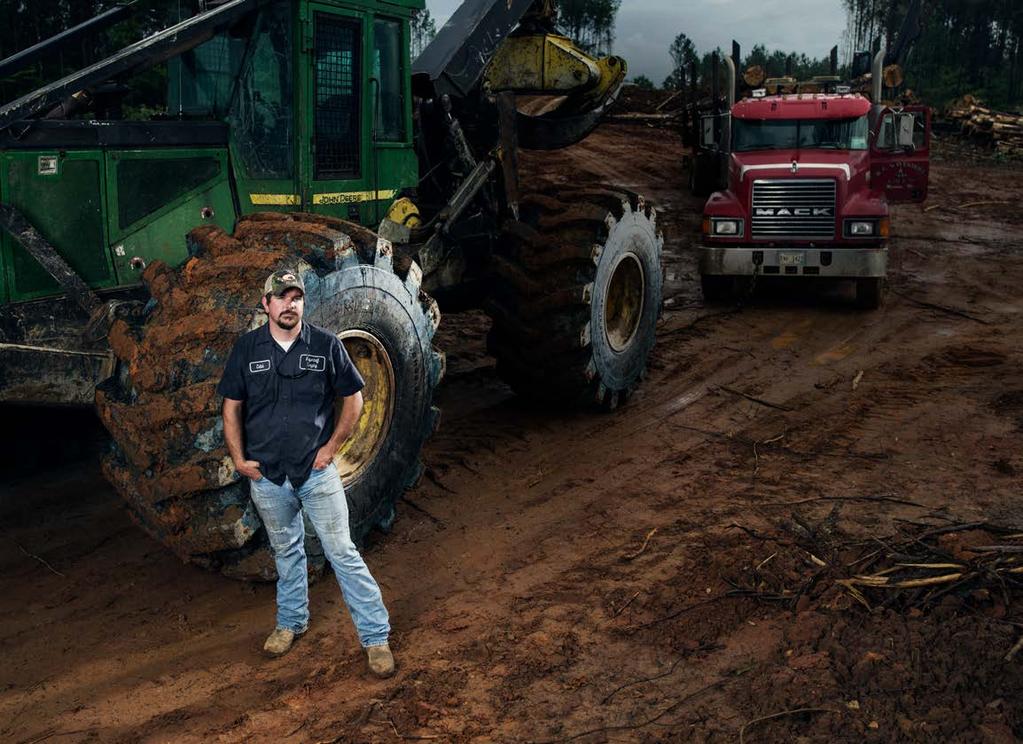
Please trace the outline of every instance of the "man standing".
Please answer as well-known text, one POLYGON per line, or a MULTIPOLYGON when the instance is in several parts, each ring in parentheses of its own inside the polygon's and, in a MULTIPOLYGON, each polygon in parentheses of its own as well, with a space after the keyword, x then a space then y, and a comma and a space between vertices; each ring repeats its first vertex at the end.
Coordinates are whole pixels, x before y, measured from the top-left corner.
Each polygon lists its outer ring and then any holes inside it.
POLYGON ((379 588, 350 537, 347 501, 332 457, 351 434, 362 410, 363 380, 336 335, 303 321, 304 284, 296 272, 280 269, 265 281, 262 304, 270 320, 264 325, 245 334, 235 343, 217 391, 224 396, 223 417, 225 441, 237 472, 250 479, 250 494, 268 534, 278 573, 276 627, 265 642, 264 651, 271 656, 282 656, 309 625, 307 563, 304 545, 303 511, 311 522, 334 572, 368 658, 369 670, 384 678, 394 673, 394 661, 388 645, 389 619, 379 588), (339 414, 335 415, 335 398, 343 399, 339 414))

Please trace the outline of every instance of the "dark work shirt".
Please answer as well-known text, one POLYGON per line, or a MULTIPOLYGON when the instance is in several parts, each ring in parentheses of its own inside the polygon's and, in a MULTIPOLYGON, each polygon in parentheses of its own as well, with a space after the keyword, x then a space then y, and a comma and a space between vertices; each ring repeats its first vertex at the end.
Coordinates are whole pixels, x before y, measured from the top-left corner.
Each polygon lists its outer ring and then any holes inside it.
POLYGON ((279 486, 288 478, 293 486, 298 487, 308 478, 317 450, 329 440, 334 430, 336 398, 353 395, 362 389, 365 383, 337 336, 326 330, 303 321, 301 332, 286 353, 271 336, 268 323, 245 334, 237 341, 229 357, 217 390, 223 397, 244 402, 244 452, 246 459, 258 461, 262 475, 279 486))

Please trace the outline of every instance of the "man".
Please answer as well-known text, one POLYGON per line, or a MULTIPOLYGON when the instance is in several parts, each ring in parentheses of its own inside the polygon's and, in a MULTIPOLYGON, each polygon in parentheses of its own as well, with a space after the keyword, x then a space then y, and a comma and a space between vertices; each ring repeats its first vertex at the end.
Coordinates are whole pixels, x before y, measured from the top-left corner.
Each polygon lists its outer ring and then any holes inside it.
POLYGON ((243 336, 235 343, 217 390, 223 397, 224 438, 237 472, 250 479, 250 494, 266 529, 278 571, 276 627, 265 642, 264 651, 271 656, 282 656, 307 628, 309 622, 307 564, 304 546, 303 512, 313 526, 334 571, 367 657, 370 671, 384 678, 394 673, 394 661, 388 645, 389 619, 379 588, 350 537, 347 501, 332 457, 351 434, 362 409, 363 380, 336 335, 303 321, 304 283, 295 271, 279 270, 265 281, 262 303, 270 321, 243 336), (340 411, 335 417, 336 397, 343 399, 340 411))

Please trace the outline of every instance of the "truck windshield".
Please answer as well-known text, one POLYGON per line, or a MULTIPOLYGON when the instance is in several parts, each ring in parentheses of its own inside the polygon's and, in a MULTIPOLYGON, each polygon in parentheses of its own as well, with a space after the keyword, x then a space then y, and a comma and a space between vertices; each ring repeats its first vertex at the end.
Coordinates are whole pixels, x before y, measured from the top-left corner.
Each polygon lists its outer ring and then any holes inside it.
POLYGON ((858 118, 842 119, 775 120, 758 120, 734 119, 732 150, 738 152, 772 149, 833 149, 866 150, 868 142, 868 124, 866 115, 858 118))

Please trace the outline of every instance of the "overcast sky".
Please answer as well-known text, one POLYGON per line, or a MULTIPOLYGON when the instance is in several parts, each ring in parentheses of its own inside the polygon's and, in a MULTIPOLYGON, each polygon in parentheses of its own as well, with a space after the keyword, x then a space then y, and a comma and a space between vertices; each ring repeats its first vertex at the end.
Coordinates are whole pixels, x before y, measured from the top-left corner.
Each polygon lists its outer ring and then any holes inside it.
MULTIPOLYGON (((642 74, 660 85, 670 70, 669 45, 679 32, 687 33, 700 55, 717 47, 729 51, 733 37, 741 44, 745 54, 754 44, 763 43, 770 50, 795 51, 814 57, 826 57, 833 45, 839 45, 841 59, 842 37, 847 22, 842 0, 656 0, 623 0, 618 13, 614 53, 625 58, 629 66, 629 79, 642 74)), ((426 0, 428 8, 440 28, 462 0, 426 0)))

